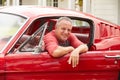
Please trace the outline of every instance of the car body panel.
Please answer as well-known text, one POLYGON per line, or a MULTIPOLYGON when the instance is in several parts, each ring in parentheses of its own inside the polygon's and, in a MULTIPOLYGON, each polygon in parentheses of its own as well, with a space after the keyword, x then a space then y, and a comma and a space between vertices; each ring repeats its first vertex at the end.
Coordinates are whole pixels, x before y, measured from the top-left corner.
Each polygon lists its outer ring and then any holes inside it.
MULTIPOLYGON (((67 63, 68 57, 70 55, 66 55, 64 58, 60 58, 58 59, 54 58, 52 59, 47 52, 46 53, 36 54, 30 53, 20 54, 20 53, 15 55, 11 54, 11 55, 6 56, 6 71, 7 79, 10 79, 15 80, 16 76, 18 78, 17 80, 19 80, 26 78, 25 80, 29 80, 36 79, 36 80, 43 79, 47 80, 56 79, 56 77, 60 79, 71 79, 69 80, 78 79, 84 80, 89 79, 87 80, 95 79, 100 80, 104 79, 109 80, 117 80, 118 78, 118 73, 119 67, 118 60, 116 64, 115 62, 117 61, 114 59, 109 59, 105 58, 105 55, 109 54, 113 54, 110 52, 106 52, 103 54, 100 53, 102 52, 95 53, 91 53, 91 52, 84 54, 80 55, 80 62, 78 66, 74 68, 72 68, 70 64, 67 63), (67 76, 71 76, 72 77, 67 77, 67 76), (23 76, 25 77, 20 77, 23 76), (96 58, 97 56, 97 60, 96 58)), ((117 51, 116 53, 118 53, 117 51)))
POLYGON ((5 61, 4 54, 0 54, 0 78, 1 80, 5 80, 5 61))

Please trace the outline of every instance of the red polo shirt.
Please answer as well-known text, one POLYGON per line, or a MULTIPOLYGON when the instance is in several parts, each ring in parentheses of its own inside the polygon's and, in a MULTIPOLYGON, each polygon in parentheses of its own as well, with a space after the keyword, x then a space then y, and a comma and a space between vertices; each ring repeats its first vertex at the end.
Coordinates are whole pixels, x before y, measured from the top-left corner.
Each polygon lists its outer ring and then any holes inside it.
MULTIPOLYGON (((60 46, 58 41, 55 35, 55 31, 54 30, 44 36, 45 49, 51 54, 52 54, 55 49, 59 46, 60 46)), ((68 39, 68 40, 70 44, 70 46, 74 46, 72 47, 76 48, 80 45, 83 44, 80 40, 79 41, 75 35, 71 33, 68 39)))

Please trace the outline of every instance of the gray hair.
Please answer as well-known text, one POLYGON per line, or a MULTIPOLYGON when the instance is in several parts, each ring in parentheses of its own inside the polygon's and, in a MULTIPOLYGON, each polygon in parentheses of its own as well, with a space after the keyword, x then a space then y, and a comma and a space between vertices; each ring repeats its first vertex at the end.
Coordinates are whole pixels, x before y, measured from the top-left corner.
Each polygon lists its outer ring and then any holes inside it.
POLYGON ((70 18, 66 17, 61 17, 57 20, 56 25, 56 27, 59 23, 60 22, 63 20, 69 21, 72 25, 72 20, 70 18))

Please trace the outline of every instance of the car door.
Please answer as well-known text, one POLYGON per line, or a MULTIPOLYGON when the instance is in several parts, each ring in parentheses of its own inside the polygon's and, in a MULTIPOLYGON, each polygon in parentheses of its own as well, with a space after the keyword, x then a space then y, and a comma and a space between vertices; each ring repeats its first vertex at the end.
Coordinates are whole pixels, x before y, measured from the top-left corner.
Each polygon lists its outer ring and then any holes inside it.
POLYGON ((47 80, 76 80, 80 79, 81 80, 118 80, 119 74, 119 64, 120 66, 119 56, 116 55, 120 55, 120 51, 89 51, 86 53, 84 53, 80 55, 80 59, 79 64, 77 67, 73 68, 67 61, 69 57, 69 54, 63 57, 58 58, 54 58, 50 56, 47 52, 43 52, 35 54, 34 52, 17 52, 13 54, 9 54, 5 56, 6 64, 5 69, 6 67, 6 80, 44 80, 42 79, 47 80))
POLYGON ((4 54, 0 53, 0 80, 5 80, 5 66, 4 68, 5 64, 4 54))

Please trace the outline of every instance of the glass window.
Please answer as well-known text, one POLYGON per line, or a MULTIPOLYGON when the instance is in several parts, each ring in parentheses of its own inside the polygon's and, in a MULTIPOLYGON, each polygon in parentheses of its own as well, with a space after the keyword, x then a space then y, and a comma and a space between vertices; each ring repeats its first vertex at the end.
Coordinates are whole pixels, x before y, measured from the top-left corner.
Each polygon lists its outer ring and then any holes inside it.
POLYGON ((85 21, 80 20, 82 21, 78 20, 72 20, 73 24, 73 26, 77 26, 75 27, 79 26, 90 27, 89 23, 85 21))
POLYGON ((58 0, 47 0, 47 6, 59 7, 58 6, 58 0))
POLYGON ((52 6, 52 0, 47 0, 47 6, 52 6))
POLYGON ((5 6, 6 2, 6 0, 0 0, 0 6, 5 6))
POLYGON ((0 34, 0 42, 1 46, 0 44, 0 50, 2 50, 2 49, 9 41, 14 34, 15 36, 15 34, 21 26, 22 26, 26 19, 22 17, 14 15, 8 14, 6 14, 0 13, 0 31, 1 29, 0 34))
POLYGON ((53 5, 54 7, 58 7, 58 0, 53 0, 53 5))

